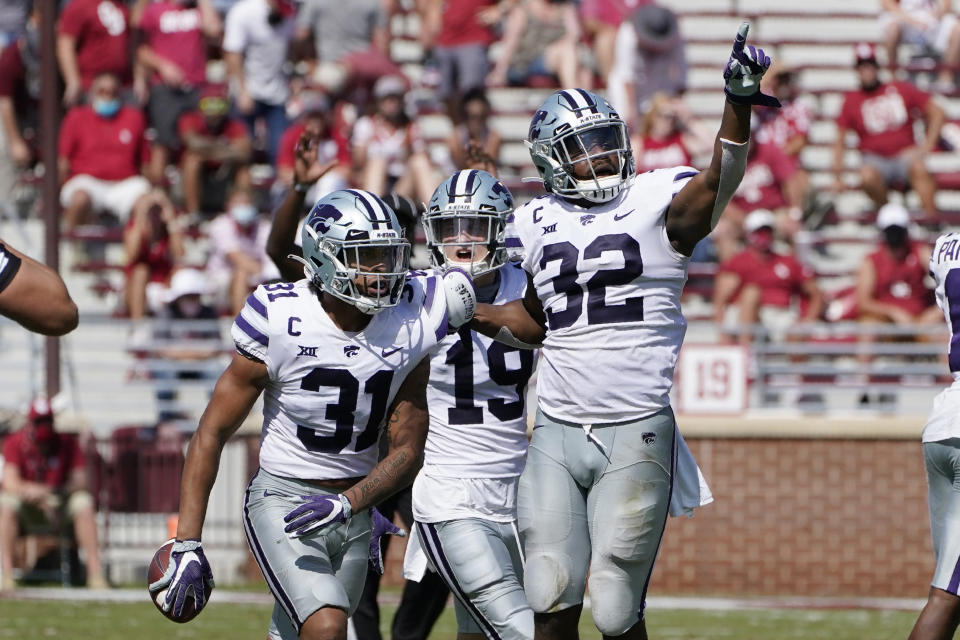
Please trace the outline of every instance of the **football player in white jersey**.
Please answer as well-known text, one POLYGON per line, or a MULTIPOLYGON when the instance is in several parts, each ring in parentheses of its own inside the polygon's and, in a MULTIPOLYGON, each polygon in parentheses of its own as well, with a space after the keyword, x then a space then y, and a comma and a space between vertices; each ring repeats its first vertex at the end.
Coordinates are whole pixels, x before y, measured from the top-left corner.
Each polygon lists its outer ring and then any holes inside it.
MULTIPOLYGON (((410 579, 419 579, 427 561, 454 592, 459 640, 525 640, 533 637, 533 614, 524 597, 522 556, 516 524, 516 493, 527 452, 525 390, 535 365, 535 351, 510 347, 463 326, 458 333, 447 336, 432 357, 428 393, 430 420, 424 464, 413 485, 413 512, 416 532, 408 544, 405 572, 410 579)), ((523 298, 528 278, 518 264, 507 262, 504 241, 505 225, 514 208, 512 194, 497 178, 482 170, 465 170, 454 173, 436 189, 422 219, 433 268, 442 273, 463 269, 473 277, 478 300, 496 305, 523 298)))
POLYGON ((220 451, 228 437, 238 428, 259 396, 265 394, 259 470, 248 487, 243 509, 243 523, 250 547, 276 600, 269 638, 345 639, 347 618, 361 595, 369 553, 375 551, 377 536, 394 527, 368 509, 412 481, 421 461, 428 423, 426 392, 430 352, 447 333, 449 323, 457 325, 469 318, 472 292, 436 278, 406 279, 410 246, 402 236, 395 214, 376 196, 360 190, 340 190, 316 202, 302 231, 304 281, 259 286, 250 296, 231 329, 237 350, 218 384, 189 447, 182 480, 178 528, 167 574, 149 587, 163 607, 178 616, 188 597, 202 608, 214 583, 200 540, 207 500, 216 475, 220 451), (387 457, 377 463, 377 445, 381 430, 391 443, 387 457))
MULTIPOLYGON (((516 495, 527 447, 525 391, 537 359, 534 351, 507 346, 463 327, 442 340, 440 349, 432 354, 427 395, 430 418, 423 468, 413 486, 413 509, 417 527, 407 549, 406 576, 419 581, 428 562, 454 592, 459 640, 532 638, 533 616, 522 589, 522 561, 516 533, 516 495)), ((499 304, 523 298, 528 278, 517 263, 507 263, 504 239, 506 221, 514 209, 512 194, 502 183, 486 171, 466 170, 454 173, 435 190, 423 220, 431 262, 438 273, 465 271, 472 276, 478 300, 499 304)), ((291 250, 299 209, 291 199, 292 206, 282 206, 276 214, 270 240, 278 256, 291 250)), ((298 265, 282 260, 277 264, 285 278, 296 277, 298 265)), ((302 167, 305 182, 311 179, 306 167, 302 167)))
POLYGON ((939 236, 930 258, 929 271, 935 282, 936 302, 944 314, 950 336, 948 362, 955 382, 935 398, 933 409, 922 432, 923 449, 928 482, 928 494, 932 536, 936 567, 927 601, 908 640, 936 640, 952 638, 960 622, 960 497, 955 488, 960 480, 960 233, 954 232, 939 236))
POLYGON ((518 495, 519 523, 526 558, 525 591, 535 615, 536 640, 576 638, 588 570, 593 619, 604 637, 647 638, 643 615, 646 591, 668 514, 700 505, 710 498, 700 486, 699 473, 678 433, 669 400, 674 368, 686 327, 679 303, 690 253, 715 225, 744 174, 752 105, 780 106, 776 100, 759 92, 760 80, 771 60, 761 50, 746 46, 747 24, 741 26, 724 73, 726 101, 710 167, 701 173, 687 166, 636 175, 625 123, 604 98, 580 89, 561 91, 548 98, 532 119, 528 145, 548 194, 517 209, 506 243, 519 254, 530 279, 525 300, 505 305, 478 305, 473 327, 514 345, 544 344, 538 382, 538 415, 518 495))

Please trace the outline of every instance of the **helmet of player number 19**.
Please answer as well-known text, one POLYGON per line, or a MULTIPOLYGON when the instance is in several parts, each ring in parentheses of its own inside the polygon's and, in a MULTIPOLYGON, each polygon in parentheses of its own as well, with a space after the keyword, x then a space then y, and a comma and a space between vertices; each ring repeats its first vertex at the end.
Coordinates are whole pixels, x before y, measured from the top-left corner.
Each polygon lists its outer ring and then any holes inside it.
POLYGON ((463 170, 455 173, 443 182, 434 192, 423 218, 424 229, 432 264, 443 271, 454 267, 465 269, 474 279, 499 267, 507 261, 504 240, 506 223, 514 208, 512 194, 500 181, 488 172, 480 170, 463 170))

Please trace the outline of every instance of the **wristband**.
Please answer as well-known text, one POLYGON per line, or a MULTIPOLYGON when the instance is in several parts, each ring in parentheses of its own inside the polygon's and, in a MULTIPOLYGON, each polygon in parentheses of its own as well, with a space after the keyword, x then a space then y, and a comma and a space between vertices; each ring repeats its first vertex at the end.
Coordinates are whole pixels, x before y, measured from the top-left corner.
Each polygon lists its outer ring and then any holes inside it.
POLYGON ((306 194, 310 189, 312 185, 308 183, 301 183, 295 182, 293 188, 295 192, 306 194))

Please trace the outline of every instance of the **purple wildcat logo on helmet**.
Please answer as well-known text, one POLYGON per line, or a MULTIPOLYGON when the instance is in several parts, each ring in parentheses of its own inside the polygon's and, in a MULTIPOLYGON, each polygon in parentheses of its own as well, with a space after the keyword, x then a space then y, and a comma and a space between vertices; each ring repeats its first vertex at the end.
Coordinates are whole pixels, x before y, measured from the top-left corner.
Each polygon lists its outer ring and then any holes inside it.
POLYGON ((316 206, 312 212, 307 223, 310 226, 320 235, 328 233, 333 223, 342 218, 342 214, 335 206, 324 203, 316 206))

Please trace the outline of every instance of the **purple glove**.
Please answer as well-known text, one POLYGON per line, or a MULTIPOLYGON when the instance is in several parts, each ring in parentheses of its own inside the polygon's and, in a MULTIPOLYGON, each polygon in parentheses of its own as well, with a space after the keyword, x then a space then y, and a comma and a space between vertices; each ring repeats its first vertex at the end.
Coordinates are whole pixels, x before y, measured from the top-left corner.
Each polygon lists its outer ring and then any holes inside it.
POLYGON ((384 535, 395 535, 406 538, 407 532, 397 527, 374 507, 371 511, 371 522, 372 526, 371 535, 369 546, 369 560, 374 570, 381 576, 384 572, 383 556, 381 540, 384 535))
POLYGON ((180 618, 187 598, 192 597, 198 612, 204 607, 214 586, 212 572, 199 540, 175 540, 170 555, 166 571, 162 578, 150 584, 148 588, 152 594, 167 587, 162 609, 166 612, 172 611, 174 618, 180 618))
POLYGON ((342 494, 333 495, 327 494, 308 496, 300 496, 304 503, 288 513, 284 518, 284 522, 288 523, 284 531, 294 537, 300 537, 314 533, 332 524, 340 524, 345 522, 352 516, 352 508, 348 499, 342 494))
POLYGON ((743 22, 740 27, 734 42, 731 55, 723 74, 725 82, 725 93, 728 99, 735 104, 748 105, 759 105, 778 108, 782 105, 775 97, 760 93, 760 80, 771 64, 771 60, 762 49, 758 49, 753 46, 746 46, 746 37, 749 30, 749 22, 743 22))

